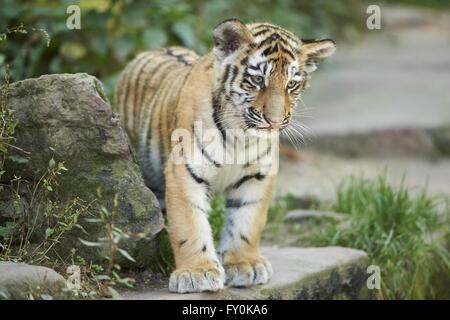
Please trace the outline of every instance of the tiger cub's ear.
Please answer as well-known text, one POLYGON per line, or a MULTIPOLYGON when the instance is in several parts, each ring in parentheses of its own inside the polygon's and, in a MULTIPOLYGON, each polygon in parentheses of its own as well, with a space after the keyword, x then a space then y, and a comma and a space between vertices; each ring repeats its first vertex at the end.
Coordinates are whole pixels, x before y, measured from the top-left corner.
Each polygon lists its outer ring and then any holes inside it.
POLYGON ((303 64, 304 70, 308 73, 312 72, 317 69, 319 62, 326 58, 330 56, 335 52, 336 48, 335 42, 331 39, 317 40, 312 40, 302 39, 301 51, 303 58, 303 64))
POLYGON ((214 43, 214 53, 221 62, 224 59, 240 48, 245 44, 249 44, 253 42, 253 38, 252 34, 245 24, 239 20, 235 19, 230 19, 222 22, 215 27, 213 31, 214 43))

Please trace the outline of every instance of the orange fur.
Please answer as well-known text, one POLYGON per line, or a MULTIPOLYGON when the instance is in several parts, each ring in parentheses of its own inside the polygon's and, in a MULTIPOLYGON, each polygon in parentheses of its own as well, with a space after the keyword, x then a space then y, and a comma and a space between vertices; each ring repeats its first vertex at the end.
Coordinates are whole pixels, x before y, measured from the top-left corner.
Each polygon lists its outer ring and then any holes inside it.
MULTIPOLYGON (((217 131, 220 141, 212 144, 215 150, 229 151, 229 143, 236 147, 236 140, 230 141, 225 129, 239 129, 245 132, 277 132, 288 124, 297 98, 305 88, 308 70, 313 70, 318 60, 332 53, 335 44, 328 40, 303 42, 290 32, 271 24, 261 23, 245 25, 237 20, 228 20, 214 28, 215 46, 214 51, 202 57, 187 49, 177 47, 145 52, 137 56, 125 69, 118 84, 115 98, 122 121, 136 150, 146 183, 156 194, 167 211, 168 229, 176 263, 176 269, 170 279, 169 290, 179 292, 189 292, 222 289, 224 281, 232 285, 249 285, 267 282, 272 272, 270 264, 259 252, 260 236, 266 222, 268 208, 276 178, 275 174, 265 172, 261 163, 229 164, 214 158, 216 154, 205 150, 205 144, 193 129, 194 123, 201 122, 205 129, 217 131), (227 223, 217 257, 208 223, 209 197, 213 192, 225 192, 227 196, 227 223), (190 164, 188 160, 193 149, 199 149, 206 164, 190 164), (185 161, 179 164, 172 158, 175 149, 185 161), (174 135, 181 129, 190 135, 181 137, 174 135)), ((247 152, 257 159, 264 158, 274 159, 278 154, 278 146, 272 147, 274 139, 263 138, 263 153, 258 149, 260 140, 249 135, 251 142, 246 141, 238 152, 247 152)))

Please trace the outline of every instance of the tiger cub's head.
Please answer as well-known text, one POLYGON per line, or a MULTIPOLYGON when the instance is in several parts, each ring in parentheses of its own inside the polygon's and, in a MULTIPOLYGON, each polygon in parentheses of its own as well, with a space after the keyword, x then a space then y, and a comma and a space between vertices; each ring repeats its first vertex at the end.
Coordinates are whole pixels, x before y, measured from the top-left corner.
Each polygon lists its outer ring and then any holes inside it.
POLYGON ((216 26, 213 32, 214 38, 214 47, 213 51, 217 59, 217 73, 216 96, 222 105, 230 109, 223 112, 226 122, 233 123, 246 128, 269 129, 283 129, 288 125, 291 118, 291 111, 300 95, 305 88, 310 73, 315 70, 320 61, 334 53, 336 44, 331 40, 301 40, 290 32, 280 27, 266 23, 245 24, 238 20, 232 19, 223 22, 216 26))

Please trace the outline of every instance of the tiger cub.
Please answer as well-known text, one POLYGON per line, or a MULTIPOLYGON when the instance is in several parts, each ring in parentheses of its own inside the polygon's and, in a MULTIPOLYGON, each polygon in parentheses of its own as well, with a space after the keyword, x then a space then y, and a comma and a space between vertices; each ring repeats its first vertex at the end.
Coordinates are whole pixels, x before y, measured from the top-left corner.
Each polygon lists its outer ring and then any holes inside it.
POLYGON ((213 29, 214 47, 211 53, 201 57, 186 48, 173 47, 141 53, 124 69, 116 91, 116 102, 121 118, 136 152, 147 184, 159 198, 167 213, 169 235, 176 262, 176 270, 170 275, 169 290, 177 293, 216 291, 228 285, 241 287, 267 283, 272 274, 271 264, 259 251, 260 236, 266 222, 268 208, 275 182, 278 152, 278 133, 289 125, 298 98, 305 88, 310 73, 315 70, 318 62, 335 52, 335 43, 331 40, 301 40, 285 29, 268 23, 245 24, 232 18, 221 23, 213 29), (211 196, 225 193, 227 216, 219 247, 215 250, 208 218, 211 196))

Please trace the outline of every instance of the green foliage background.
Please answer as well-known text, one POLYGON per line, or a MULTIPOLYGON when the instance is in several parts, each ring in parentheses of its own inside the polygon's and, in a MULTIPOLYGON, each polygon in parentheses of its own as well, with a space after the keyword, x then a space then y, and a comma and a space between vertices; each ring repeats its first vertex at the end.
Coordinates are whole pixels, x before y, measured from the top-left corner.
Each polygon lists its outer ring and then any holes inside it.
POLYGON ((219 22, 228 18, 238 18, 246 22, 255 21, 268 21, 285 27, 301 37, 308 38, 330 37, 335 38, 352 38, 357 32, 357 26, 363 26, 361 2, 356 0, 317 0, 313 1, 291 0, 256 0, 252 1, 230 0, 212 0, 208 1, 192 0, 185 1, 175 0, 82 0, 78 1, 68 0, 2 0, 0 15, 0 34, 8 29, 22 24, 26 27, 46 30, 52 40, 48 47, 43 33, 34 31, 26 35, 16 33, 8 35, 7 41, 0 41, 0 69, 4 63, 10 64, 11 82, 48 73, 67 73, 84 72, 97 76, 104 82, 108 95, 112 94, 113 86, 120 71, 138 52, 151 48, 157 48, 170 45, 181 45, 193 49, 202 54, 208 51, 212 43, 211 30, 219 22), (77 4, 81 9, 81 30, 69 30, 66 26, 66 21, 70 14, 66 14, 67 6, 77 4))

